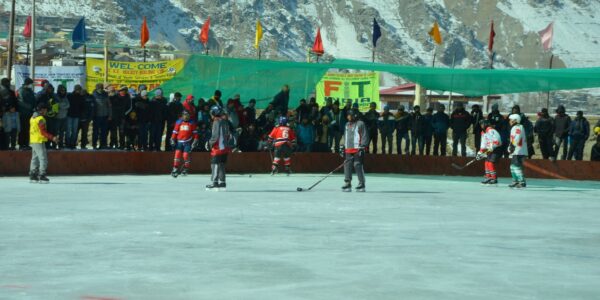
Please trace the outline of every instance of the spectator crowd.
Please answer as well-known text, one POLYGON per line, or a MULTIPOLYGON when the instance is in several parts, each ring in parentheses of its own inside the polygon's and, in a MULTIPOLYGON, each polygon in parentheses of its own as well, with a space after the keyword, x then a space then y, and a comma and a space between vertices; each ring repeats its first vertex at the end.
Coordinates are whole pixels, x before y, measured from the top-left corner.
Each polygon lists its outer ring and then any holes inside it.
MULTIPOLYGON (((94 149, 119 149, 133 151, 172 151, 170 143, 165 142, 182 112, 186 110, 197 124, 202 146, 210 137, 211 119, 209 113, 211 107, 217 105, 225 110, 239 150, 243 152, 264 151, 267 147, 267 138, 279 116, 284 115, 289 117, 291 128, 295 130, 298 142, 295 152, 339 152, 347 120, 346 115, 349 109, 357 107, 357 103, 328 100, 321 108, 314 98, 300 100, 299 107, 289 109, 289 87, 284 85, 266 108, 258 113, 255 99, 251 99, 244 105, 239 94, 225 101, 219 89, 208 99, 201 98, 196 101, 193 95, 184 96, 178 91, 167 96, 160 88, 154 91, 151 99, 144 84, 136 90, 123 86, 117 90, 112 86, 97 84, 95 90, 89 91, 77 84, 69 93, 63 84, 56 87, 45 81, 40 92, 34 93, 33 81, 27 78, 17 92, 11 89, 9 79, 3 78, 0 85, 0 150, 29 150, 29 121, 38 104, 43 103, 50 107, 47 117, 47 130, 58 137, 58 142, 47 142, 48 149, 87 149, 89 145, 94 149), (91 142, 88 131, 91 126, 91 142)), ((435 108, 429 107, 423 111, 416 104, 409 113, 402 105, 393 113, 387 105, 380 112, 372 102, 370 109, 359 116, 365 123, 371 138, 370 153, 392 154, 395 147, 397 154, 446 156, 448 137, 451 141, 451 156, 466 156, 468 135, 473 135, 473 148, 479 149, 481 138, 481 120, 488 120, 495 125, 502 138, 502 153, 507 158, 510 133, 509 117, 500 112, 497 104, 493 104, 491 113, 485 115, 479 105, 473 105, 470 112, 458 101, 454 110, 448 114, 444 105, 438 103, 435 108)), ((582 160, 585 142, 592 136, 596 141, 591 154, 591 160, 600 160, 600 120, 593 127, 579 110, 573 118, 566 113, 564 106, 558 106, 553 117, 545 107, 538 113, 537 120, 532 121, 520 111, 520 106, 514 105, 510 114, 519 114, 526 133, 530 157, 535 154, 533 145, 536 136, 543 159, 582 160)), ((195 151, 205 151, 203 146, 195 151)))

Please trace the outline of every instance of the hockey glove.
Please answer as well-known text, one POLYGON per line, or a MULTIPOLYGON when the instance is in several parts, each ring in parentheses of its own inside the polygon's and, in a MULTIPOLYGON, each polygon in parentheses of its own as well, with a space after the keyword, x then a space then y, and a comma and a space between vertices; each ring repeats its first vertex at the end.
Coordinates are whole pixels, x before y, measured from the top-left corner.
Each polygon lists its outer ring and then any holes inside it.
POLYGON ((481 160, 487 157, 488 156, 484 153, 486 152, 479 151, 481 152, 478 152, 476 156, 476 160, 481 160))
POLYGON ((339 152, 340 156, 345 157, 345 146, 343 145, 341 145, 339 149, 339 152))
POLYGON ((514 146, 516 145, 510 144, 508 150, 508 151, 511 155, 515 150, 516 147, 514 146))
POLYGON ((360 148, 358 154, 359 158, 364 158, 365 154, 365 150, 364 148, 360 148))
POLYGON ((207 151, 211 151, 211 146, 209 141, 207 141, 205 145, 205 148, 207 151))
POLYGON ((176 143, 175 139, 171 138, 170 141, 170 143, 171 147, 175 147, 176 143))
POLYGON ((192 149, 196 149, 197 148, 199 144, 199 140, 198 139, 194 139, 191 146, 192 146, 192 149))

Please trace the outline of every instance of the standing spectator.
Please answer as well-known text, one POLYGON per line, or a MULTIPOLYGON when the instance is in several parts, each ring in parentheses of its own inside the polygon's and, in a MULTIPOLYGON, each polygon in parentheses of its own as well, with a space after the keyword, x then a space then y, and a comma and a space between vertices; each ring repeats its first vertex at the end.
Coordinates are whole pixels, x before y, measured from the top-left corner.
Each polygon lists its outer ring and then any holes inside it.
MULTIPOLYGON (((151 124, 151 128, 150 151, 161 151, 162 143, 162 138, 165 128, 165 124, 168 117, 168 111, 167 100, 163 96, 163 92, 160 88, 155 90, 155 97, 149 102, 149 106, 151 118, 150 120, 151 124)), ((191 121, 194 123, 196 121, 191 121)))
MULTIPOLYGON (((367 128, 368 133, 371 140, 369 144, 372 144, 371 149, 372 149, 371 153, 377 154, 378 138, 378 122, 380 115, 377 111, 375 102, 371 102, 369 106, 369 110, 364 116, 364 122, 367 128)), ((391 144, 391 138, 390 140, 390 146, 391 144)))
POLYGON ((247 120, 248 124, 252 124, 256 123, 256 110, 255 106, 256 104, 256 100, 254 99, 250 99, 248 106, 244 109, 244 112, 246 120, 247 120))
MULTIPOLYGON (((198 121, 197 118, 197 110, 194 104, 194 96, 192 95, 187 95, 187 96, 184 103, 183 104, 183 109, 189 113, 190 114, 190 118, 194 121, 198 121)), ((208 106, 210 107, 210 100, 208 106)))
POLYGON ((461 156, 466 158, 466 147, 467 131, 471 124, 470 116, 465 110, 462 102, 457 102, 457 107, 451 115, 450 120, 450 128, 452 128, 453 147, 452 154, 453 156, 457 156, 458 152, 458 144, 460 141, 461 149, 461 156))
MULTIPOLYGON (((222 108, 224 107, 221 99, 222 93, 220 90, 215 90, 214 94, 213 95, 207 102, 208 106, 211 107, 215 106, 216 105, 222 108)), ((192 116, 195 115, 191 113, 191 111, 188 110, 188 112, 190 112, 190 115, 192 116)))
POLYGON ((339 101, 334 101, 333 108, 331 112, 332 118, 330 125, 330 140, 328 143, 329 148, 334 147, 334 153, 339 153, 340 149, 340 142, 344 132, 345 128, 346 119, 344 111, 339 108, 339 101))
POLYGON ((330 120, 328 115, 323 115, 321 119, 318 123, 316 127, 316 140, 313 146, 313 152, 331 152, 331 148, 328 143, 330 138, 330 129, 329 124, 330 120))
POLYGON ((496 124, 495 128, 499 133, 501 137, 501 145, 499 148, 498 152, 502 154, 500 155, 508 158, 508 148, 510 136, 510 127, 505 117, 500 113, 499 109, 499 105, 497 103, 492 106, 492 112, 488 116, 488 120, 492 121, 493 124, 496 124))
POLYGON ((197 115, 198 117, 198 123, 200 124, 204 123, 206 124, 210 124, 211 122, 210 112, 210 108, 208 104, 204 104, 201 108, 199 106, 197 115))
POLYGON ((245 127, 240 136, 239 143, 239 149, 243 152, 254 152, 258 151, 259 141, 260 138, 255 125, 251 123, 246 127, 245 127))
MULTIPOLYGON (((170 101, 167 106, 167 135, 172 133, 176 123, 184 109, 183 105, 181 102, 182 94, 178 92, 173 94, 173 98, 170 101)), ((170 143, 166 143, 165 147, 165 151, 171 151, 172 149, 170 143)), ((191 119, 194 119, 193 116, 189 115, 191 119)))
POLYGON ((411 140, 412 144, 411 151, 411 155, 416 155, 416 151, 417 145, 419 150, 419 155, 423 155, 424 146, 423 135, 424 122, 422 114, 420 112, 420 106, 416 104, 413 108, 413 112, 410 118, 411 140))
POLYGON ((137 138, 139 131, 139 126, 137 118, 137 115, 135 111, 131 111, 126 117, 125 120, 124 131, 126 138, 126 150, 128 151, 135 150, 137 143, 138 143, 137 138))
POLYGON ((301 124, 296 128, 298 140, 298 152, 313 152, 313 146, 315 139, 315 129, 312 123, 309 122, 308 115, 301 120, 301 124))
POLYGON ((410 144, 411 142, 409 137, 410 121, 411 121, 410 116, 405 110, 404 106, 400 105, 398 110, 395 116, 396 134, 396 143, 398 156, 402 154, 402 140, 406 140, 405 141, 404 153, 409 154, 410 144))
POLYGON ((290 90, 288 85, 283 85, 280 92, 276 95, 274 96, 273 100, 273 104, 274 108, 279 114, 283 116, 287 116, 288 110, 289 98, 290 90))
POLYGON ((594 131, 595 136, 600 136, 600 121, 599 119, 593 129, 593 133, 594 131))
POLYGON ((596 138, 596 142, 593 146, 591 150, 591 154, 590 159, 592 161, 600 161, 600 136, 597 136, 596 138))
MULTIPOLYGON (((199 127, 198 130, 200 141, 200 145, 206 145, 206 144, 211 138, 211 131, 210 122, 205 122, 203 123, 199 123, 199 127)), ((209 150, 204 147, 198 147, 195 151, 204 152, 208 151, 209 150)), ((205 106, 208 107, 208 105, 205 106)))
POLYGON ((57 89, 58 108, 58 112, 56 115, 56 121, 55 126, 56 134, 58 135, 59 141, 57 146, 62 149, 65 144, 67 129, 67 116, 70 105, 68 98, 67 90, 65 86, 61 84, 57 89))
POLYGON ((109 95, 111 106, 111 112, 112 118, 110 122, 110 148, 114 148, 125 149, 125 132, 124 134, 125 119, 126 115, 131 111, 131 100, 130 96, 128 92, 127 86, 121 86, 119 92, 115 94, 109 95))
POLYGON ((312 125, 316 125, 321 122, 321 117, 319 111, 319 106, 317 105, 310 105, 311 111, 309 115, 309 121, 314 124, 312 125))
POLYGON ((69 104, 69 108, 67 114, 67 128, 66 143, 66 147, 70 149, 75 149, 77 142, 77 136, 79 124, 80 119, 84 110, 85 99, 82 93, 82 86, 78 84, 74 88, 73 92, 68 95, 69 104))
POLYGON ((569 115, 565 113, 565 108, 563 105, 559 105, 556 110, 556 115, 554 119, 555 128, 554 129, 554 135, 553 142, 554 146, 553 151, 554 152, 553 156, 558 159, 561 146, 563 144, 563 149, 561 159, 565 161, 567 157, 568 145, 569 126, 571 125, 572 121, 569 115))
MULTIPOLYGON (((387 154, 392 154, 394 131, 396 126, 396 120, 390 111, 390 107, 387 105, 383 107, 383 111, 380 116, 377 124, 379 128, 379 132, 381 133, 381 153, 385 155, 385 147, 387 144, 387 154)), ((377 132, 373 135, 368 134, 370 137, 377 136, 377 132)), ((369 127, 367 126, 367 132, 369 127)))
POLYGON ((22 129, 19 135, 19 150, 31 150, 31 147, 29 147, 29 135, 30 119, 33 114, 36 104, 35 94, 33 88, 33 80, 30 78, 25 78, 23 86, 19 89, 18 98, 18 109, 20 117, 20 121, 22 129))
POLYGON ((538 135, 539 145, 542 153, 543 159, 547 159, 553 155, 552 142, 552 137, 554 133, 554 124, 553 119, 549 116, 547 108, 543 108, 538 115, 539 117, 535 125, 534 130, 538 135))
POLYGON ((431 153, 431 147, 433 132, 433 126, 432 121, 433 117, 432 112, 433 114, 433 109, 434 108, 431 107, 427 108, 426 113, 423 117, 423 142, 425 146, 425 155, 430 155, 431 153))
POLYGON ((589 138, 590 130, 590 126, 588 121, 583 115, 583 111, 577 111, 576 117, 572 122, 570 126, 569 131, 570 146, 567 159, 570 160, 572 159, 574 154, 576 160, 583 160, 583 153, 585 145, 585 141, 589 138))
POLYGON ((4 131, 6 138, 4 149, 15 150, 17 142, 17 137, 21 129, 21 125, 19 113, 16 108, 17 108, 15 103, 12 103, 7 106, 7 109, 0 119, 0 127, 4 126, 4 131))
POLYGON ((84 102, 83 109, 79 123, 79 128, 81 131, 81 140, 80 149, 86 149, 89 141, 88 138, 88 132, 91 121, 95 118, 96 104, 95 97, 88 92, 85 88, 82 92, 82 94, 84 97, 84 102))
POLYGON ((304 118, 309 118, 310 111, 310 107, 307 104, 306 99, 301 99, 300 102, 299 106, 295 109, 296 119, 297 123, 301 123, 304 118))
POLYGON ((533 125, 527 116, 523 112, 522 114, 519 105, 514 105, 511 111, 511 114, 516 114, 520 116, 520 124, 523 126, 525 134, 527 146, 527 155, 529 159, 536 153, 533 146, 534 140, 534 130, 533 125))
MULTIPOLYGON (((447 140, 447 133, 449 126, 450 121, 449 117, 445 112, 445 106, 439 103, 437 113, 433 115, 432 119, 432 123, 434 134, 434 146, 433 155, 436 156, 441 152, 441 156, 446 156, 447 140)), ((479 147, 475 148, 478 149, 479 147)))
POLYGON ((269 104, 266 109, 263 110, 257 120, 257 124, 259 129, 260 134, 262 134, 266 133, 266 134, 270 133, 272 129, 274 126, 275 115, 276 113, 271 102, 269 104))
POLYGON ((329 115, 330 120, 331 118, 331 117, 330 113, 333 108, 333 102, 331 98, 326 98, 325 103, 325 105, 321 108, 320 112, 320 116, 329 115))
POLYGON ((12 88, 10 84, 10 80, 7 78, 3 78, 0 82, 0 112, 4 110, 7 106, 13 105, 17 106, 18 102, 15 92, 12 88))
POLYGON ((143 151, 149 151, 149 142, 150 144, 149 135, 151 126, 152 116, 147 91, 143 90, 140 94, 138 98, 135 103, 135 110, 137 117, 139 126, 138 141, 138 150, 143 151))
POLYGON ((474 149, 479 149, 479 148, 481 144, 481 133, 483 130, 480 123, 483 118, 483 113, 481 110, 479 105, 476 104, 472 106, 471 117, 471 121, 473 129, 472 132, 473 132, 474 142, 474 149))
POLYGON ((235 106, 233 99, 229 99, 227 102, 226 113, 231 126, 234 132, 237 128, 239 128, 240 121, 238 115, 236 111, 235 106))
POLYGON ((92 143, 94 149, 107 149, 108 122, 111 118, 111 107, 109 99, 109 95, 107 91, 105 91, 102 83, 98 83, 96 86, 96 90, 93 93, 95 101, 95 110, 93 126, 92 143), (98 148, 98 140, 100 144, 98 148))

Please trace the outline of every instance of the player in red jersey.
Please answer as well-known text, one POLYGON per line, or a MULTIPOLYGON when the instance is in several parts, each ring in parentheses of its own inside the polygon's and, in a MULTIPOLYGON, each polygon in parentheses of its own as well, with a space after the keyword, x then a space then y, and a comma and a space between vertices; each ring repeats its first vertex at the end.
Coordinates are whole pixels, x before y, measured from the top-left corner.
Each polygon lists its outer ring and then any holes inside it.
POLYGON ((272 169, 271 176, 278 172, 278 166, 280 163, 282 156, 283 158, 285 167, 285 171, 288 176, 291 172, 290 168, 291 164, 291 155, 293 146, 296 142, 296 138, 295 133, 288 125, 288 119, 284 116, 280 116, 278 120, 278 126, 273 129, 269 135, 269 144, 273 145, 275 149, 275 156, 272 163, 272 169))
POLYGON ((191 151, 198 146, 199 140, 197 129, 197 123, 190 119, 190 115, 188 111, 184 110, 180 119, 176 123, 173 130, 170 141, 172 148, 176 149, 173 167, 171 174, 174 178, 181 174, 186 175, 190 166, 191 158, 191 151), (180 171, 182 156, 184 161, 183 167, 180 171))

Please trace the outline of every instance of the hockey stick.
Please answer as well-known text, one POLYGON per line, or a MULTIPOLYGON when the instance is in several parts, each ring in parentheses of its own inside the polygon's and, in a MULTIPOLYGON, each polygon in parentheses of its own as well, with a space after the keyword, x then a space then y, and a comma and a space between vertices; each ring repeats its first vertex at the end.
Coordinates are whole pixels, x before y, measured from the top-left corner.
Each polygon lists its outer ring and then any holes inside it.
POLYGON ((348 160, 345 160, 344 162, 333 170, 318 181, 308 188, 306 189, 299 187, 297 189, 298 192, 307 191, 311 190, 313 188, 330 176, 335 172, 342 168, 348 160))
POLYGON ((462 170, 464 169, 475 162, 479 160, 476 158, 474 158, 474 159, 470 161, 463 166, 458 165, 454 163, 452 163, 452 167, 453 167, 458 170, 462 170))

